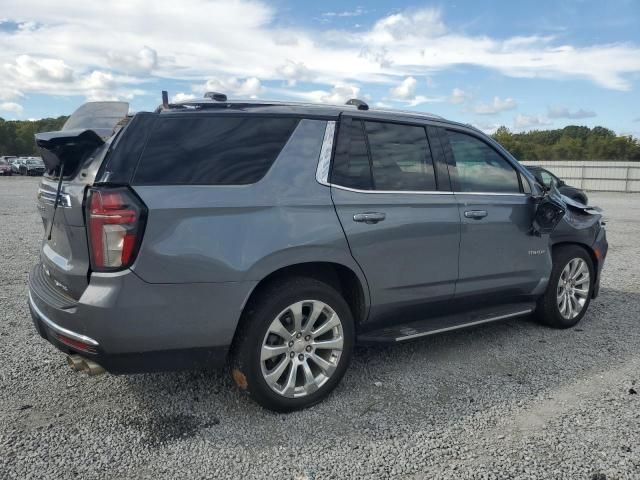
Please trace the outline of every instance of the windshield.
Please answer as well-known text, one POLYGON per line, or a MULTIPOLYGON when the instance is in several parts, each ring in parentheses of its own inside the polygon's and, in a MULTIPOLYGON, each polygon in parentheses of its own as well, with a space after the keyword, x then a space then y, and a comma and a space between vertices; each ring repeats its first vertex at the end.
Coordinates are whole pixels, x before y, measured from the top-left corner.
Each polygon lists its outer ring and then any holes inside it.
POLYGON ((43 162, 40 160, 35 159, 31 159, 26 161, 26 163, 29 165, 43 165, 43 162))

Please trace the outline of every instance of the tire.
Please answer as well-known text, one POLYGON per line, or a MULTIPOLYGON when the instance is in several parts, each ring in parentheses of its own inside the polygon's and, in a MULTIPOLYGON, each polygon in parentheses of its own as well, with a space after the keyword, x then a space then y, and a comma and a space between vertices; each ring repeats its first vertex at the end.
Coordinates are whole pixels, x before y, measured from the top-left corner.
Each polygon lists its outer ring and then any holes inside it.
POLYGON ((350 308, 340 293, 330 285, 312 278, 293 277, 269 285, 245 308, 231 353, 231 374, 237 386, 262 406, 272 411, 287 412, 306 408, 320 402, 337 386, 349 365, 353 349, 355 333, 353 319, 350 308), (296 328, 294 321, 298 316, 301 328, 296 328), (322 349, 317 342, 325 342, 322 349), (337 348, 327 349, 326 344, 337 348), (297 374, 292 375, 294 367, 297 374), (309 325, 310 318, 314 323, 309 325))
POLYGON ((546 292, 538 301, 536 312, 537 319, 542 323, 554 328, 564 329, 572 327, 579 323, 587 311, 593 291, 594 281, 594 269, 592 259, 584 248, 575 245, 558 246, 553 252, 553 266, 546 292), (583 277, 588 270, 588 278, 583 277), (562 296, 566 297, 563 303, 562 296))

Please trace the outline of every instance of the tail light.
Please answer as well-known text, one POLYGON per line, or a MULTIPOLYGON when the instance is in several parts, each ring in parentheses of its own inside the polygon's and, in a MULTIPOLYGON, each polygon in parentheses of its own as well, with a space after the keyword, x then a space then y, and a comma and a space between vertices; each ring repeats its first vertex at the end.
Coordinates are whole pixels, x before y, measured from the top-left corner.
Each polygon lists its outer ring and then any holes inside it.
POLYGON ((145 206, 132 191, 125 187, 117 188, 90 188, 86 210, 86 215, 91 265, 93 271, 112 271, 119 270, 129 267, 135 259, 143 235, 147 211, 145 206))

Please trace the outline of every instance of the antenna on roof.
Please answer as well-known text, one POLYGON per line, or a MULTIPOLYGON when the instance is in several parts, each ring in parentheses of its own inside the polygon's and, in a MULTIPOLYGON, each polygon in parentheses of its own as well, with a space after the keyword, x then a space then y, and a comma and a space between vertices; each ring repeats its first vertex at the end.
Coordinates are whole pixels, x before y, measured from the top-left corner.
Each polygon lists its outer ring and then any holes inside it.
POLYGON ((346 102, 346 105, 351 105, 356 106, 358 110, 368 110, 369 108, 368 104, 358 99, 351 99, 346 102))
POLYGON ((204 95, 205 98, 209 98, 214 100, 216 101, 225 102, 227 101, 227 97, 225 94, 216 92, 206 92, 204 95))
POLYGON ((169 104, 168 99, 168 92, 164 90, 162 92, 162 105, 164 108, 168 108, 169 104))

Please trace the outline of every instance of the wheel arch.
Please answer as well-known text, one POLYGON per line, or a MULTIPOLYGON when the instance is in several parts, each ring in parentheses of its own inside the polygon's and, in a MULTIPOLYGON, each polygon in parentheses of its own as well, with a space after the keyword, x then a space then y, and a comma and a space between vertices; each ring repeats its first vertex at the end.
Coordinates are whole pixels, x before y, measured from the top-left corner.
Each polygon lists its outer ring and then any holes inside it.
POLYGON ((581 242, 577 241, 560 241, 556 243, 553 243, 551 247, 553 251, 564 246, 576 246, 580 247, 585 250, 588 254, 592 262, 593 267, 594 281, 594 285, 598 281, 599 265, 600 260, 598 258, 592 246, 586 243, 581 242))
MULTIPOLYGON (((354 319, 356 328, 367 318, 370 304, 368 286, 363 275, 352 268, 341 263, 329 261, 308 261, 282 266, 270 272, 255 285, 249 294, 242 308, 243 314, 261 292, 270 285, 283 279, 297 276, 313 278, 324 282, 332 286, 342 294, 350 308, 354 319)), ((236 335, 245 319, 242 313, 236 329, 236 335)))

